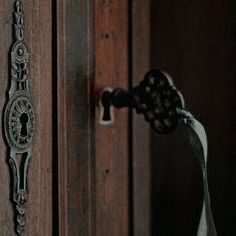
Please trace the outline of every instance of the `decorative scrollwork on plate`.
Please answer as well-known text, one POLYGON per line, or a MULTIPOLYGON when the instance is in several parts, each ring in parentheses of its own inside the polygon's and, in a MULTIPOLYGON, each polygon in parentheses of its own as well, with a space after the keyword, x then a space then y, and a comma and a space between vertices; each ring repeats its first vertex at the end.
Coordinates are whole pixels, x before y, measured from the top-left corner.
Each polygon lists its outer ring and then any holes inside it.
POLYGON ((20 149, 20 150, 25 149, 30 145, 33 139, 35 130, 35 116, 33 106, 31 102, 29 97, 24 93, 20 92, 18 92, 11 100, 8 104, 6 112, 6 133, 10 142, 11 146, 20 149))
POLYGON ((30 161, 32 157, 32 144, 35 132, 35 115, 31 97, 28 84, 29 71, 28 67, 30 55, 27 45, 24 40, 24 19, 23 4, 21 0, 16 0, 13 15, 14 35, 15 39, 11 51, 11 56, 10 60, 11 64, 11 79, 10 88, 8 92, 9 96, 8 101, 6 104, 4 120, 4 125, 6 140, 10 150, 9 162, 12 175, 12 197, 15 213, 15 230, 18 235, 22 236, 25 232, 26 216, 26 205, 29 193, 27 180, 30 161))
MULTIPOLYGON (((16 223, 15 229, 18 235, 23 235, 23 234, 25 230, 26 216, 25 217, 26 209, 26 204, 28 199, 27 184, 26 182, 27 180, 26 174, 22 180, 19 177, 19 169, 20 169, 17 163, 16 156, 14 155, 9 159, 9 163, 11 167, 13 175, 14 180, 15 179, 13 188, 14 192, 13 195, 13 199, 15 207, 17 213, 15 217, 16 223)), ((31 154, 29 153, 25 153, 24 158, 25 156, 24 167, 28 168, 27 169, 26 172, 28 171, 29 163, 31 158, 31 154)))
POLYGON ((28 49, 25 43, 20 41, 15 43, 12 49, 11 58, 12 56, 12 68, 11 75, 12 73, 12 78, 18 82, 23 82, 27 80, 28 78, 28 69, 27 67, 29 59, 29 54, 28 49))

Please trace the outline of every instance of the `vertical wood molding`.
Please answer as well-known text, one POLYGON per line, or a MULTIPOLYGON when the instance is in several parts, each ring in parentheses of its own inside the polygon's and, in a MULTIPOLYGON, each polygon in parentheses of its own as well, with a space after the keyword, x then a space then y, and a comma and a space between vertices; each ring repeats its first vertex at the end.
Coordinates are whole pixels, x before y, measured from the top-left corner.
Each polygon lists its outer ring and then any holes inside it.
POLYGON ((27 209, 27 218, 28 220, 25 235, 35 235, 35 231, 39 235, 50 235, 52 232, 52 89, 52 71, 51 66, 52 62, 51 45, 51 21, 51 1, 24 1, 25 21, 25 37, 27 40, 31 54, 30 63, 30 81, 32 94, 32 98, 35 109, 36 119, 37 124, 33 148, 33 158, 30 164, 29 177, 28 175, 30 197, 29 197, 27 209))
POLYGON ((74 235, 94 235, 93 231, 95 230, 93 217, 94 211, 93 202, 93 196, 94 182, 93 173, 94 169, 93 152, 94 119, 92 102, 94 94, 93 90, 94 78, 93 28, 93 0, 84 1, 76 0, 63 0, 57 2, 57 27, 58 49, 57 53, 58 69, 57 83, 58 105, 58 158, 59 180, 59 230, 61 236, 74 235))
POLYGON ((27 40, 31 54, 30 63, 30 80, 33 104, 35 108, 36 120, 37 125, 33 147, 33 158, 30 164, 29 177, 28 175, 30 197, 29 197, 27 209, 27 216, 28 222, 26 222, 27 226, 25 234, 28 235, 35 235, 35 231, 39 235, 48 235, 52 234, 52 71, 51 67, 52 63, 51 44, 52 31, 51 24, 52 20, 51 15, 51 1, 24 1, 25 21, 25 37, 27 40))
MULTIPOLYGON (((151 177, 150 134, 149 125, 144 121, 143 117, 136 114, 133 114, 133 121, 132 135, 133 145, 133 232, 135 236, 151 235, 151 212, 150 208, 151 204, 150 202, 151 196, 151 177)), ((145 74, 150 68, 150 0, 145 1, 141 0, 132 0, 132 27, 131 31, 132 37, 132 50, 131 54, 132 74, 132 86, 137 85, 143 78, 145 74)))
POLYGON ((97 107, 95 121, 95 95, 94 86, 97 89, 108 86, 112 87, 119 86, 128 88, 128 3, 124 0, 117 2, 106 2, 99 0, 95 1, 64 0, 57 3, 57 28, 58 46, 57 57, 58 74, 57 78, 58 108, 58 132, 59 198, 59 221, 60 235, 103 235, 124 236, 129 234, 129 177, 128 116, 127 110, 117 112, 115 125, 111 127, 104 127, 99 124, 100 108, 97 107), (94 28, 94 21, 97 28, 94 28))
MULTIPOLYGON (((129 209, 129 140, 128 115, 128 109, 123 109, 115 112, 115 121, 113 125, 109 126, 103 126, 99 123, 100 115, 100 108, 97 106, 96 115, 96 137, 95 135, 96 144, 96 231, 95 235, 100 236, 100 235, 125 236, 129 235, 130 220, 129 209)), ((111 1, 97 0, 95 2, 95 43, 96 65, 96 88, 98 92, 107 87, 113 88, 117 87, 128 88, 128 77, 129 73, 128 68, 129 64, 128 47, 129 36, 128 35, 128 0, 111 1)))

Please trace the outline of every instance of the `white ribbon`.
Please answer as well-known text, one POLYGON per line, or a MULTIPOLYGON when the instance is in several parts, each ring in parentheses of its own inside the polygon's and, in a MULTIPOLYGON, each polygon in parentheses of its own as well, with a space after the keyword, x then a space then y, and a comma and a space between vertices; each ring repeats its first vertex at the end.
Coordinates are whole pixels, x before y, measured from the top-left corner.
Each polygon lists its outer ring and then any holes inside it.
POLYGON ((198 228, 197 235, 198 236, 217 236, 217 234, 211 210, 210 199, 208 187, 207 174, 207 160, 208 148, 207 137, 204 126, 197 120, 195 119, 191 113, 185 110, 180 110, 179 108, 178 112, 187 126, 189 127, 189 131, 190 141, 192 147, 197 157, 201 167, 203 178, 204 197, 203 202, 202 211, 198 228))

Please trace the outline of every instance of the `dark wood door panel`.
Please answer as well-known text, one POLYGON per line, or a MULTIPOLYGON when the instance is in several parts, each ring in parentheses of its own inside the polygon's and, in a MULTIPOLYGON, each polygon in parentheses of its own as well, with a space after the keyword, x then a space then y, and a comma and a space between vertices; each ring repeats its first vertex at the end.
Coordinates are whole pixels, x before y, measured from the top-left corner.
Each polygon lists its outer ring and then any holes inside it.
POLYGON ((58 186, 59 202, 59 235, 95 235, 95 224, 94 219, 95 215, 94 200, 94 136, 94 106, 90 106, 90 102, 94 101, 94 76, 93 25, 94 14, 93 11, 93 1, 67 0, 57 1, 57 100, 58 104, 56 109, 58 116, 58 172, 59 182, 58 186))
MULTIPOLYGON (((151 196, 151 175, 150 136, 150 128, 148 123, 144 119, 142 115, 137 115, 134 111, 132 119, 132 171, 131 175, 133 186, 132 184, 133 192, 132 196, 133 216, 133 234, 136 236, 151 235, 151 206, 150 202, 151 196)), ((150 0, 134 0, 130 6, 131 11, 129 13, 132 20, 130 23, 130 35, 132 43, 129 49, 131 52, 130 58, 132 66, 131 72, 132 82, 132 86, 138 85, 145 75, 150 69, 150 52, 151 54, 150 41, 151 34, 150 27, 150 0)))
MULTIPOLYGON (((219 235, 235 235, 234 220, 236 216, 235 195, 235 132, 236 128, 235 121, 235 68, 236 51, 235 42, 236 37, 235 30, 235 13, 236 7, 234 1, 215 1, 211 0, 205 1, 160 1, 153 1, 152 8, 152 66, 158 66, 172 75, 177 85, 183 93, 189 110, 205 125, 208 134, 209 146, 209 182, 212 201, 212 208, 216 226, 219 235)), ((202 192, 201 183, 201 175, 196 162, 187 142, 187 130, 181 127, 176 133, 166 139, 155 135, 153 141, 154 191, 154 204, 153 208, 154 216, 154 235, 177 235, 193 235, 196 231, 200 213, 202 192), (158 157, 154 156, 159 153, 158 157)))
POLYGON ((97 99, 102 88, 119 86, 128 88, 128 1, 89 1, 59 1, 57 6, 58 12, 57 22, 58 28, 58 90, 58 137, 59 189, 60 235, 129 235, 129 179, 128 174, 129 170, 128 115, 128 110, 116 112, 116 123, 108 128, 99 124, 100 110, 97 99))
MULTIPOLYGON (((113 125, 103 126, 99 123, 101 109, 98 107, 96 111, 95 151, 96 164, 95 168, 96 176, 96 235, 112 235, 116 236, 123 235, 129 235, 129 153, 129 144, 128 111, 125 109, 121 111, 115 111, 115 121, 113 125)), ((95 85, 98 90, 107 88, 108 87, 113 88, 117 87, 128 88, 128 74, 129 76, 128 60, 128 1, 124 0, 118 1, 105 1, 97 0, 95 3, 95 66, 96 70, 95 75, 95 85)))
POLYGON ((29 80, 31 85, 33 102, 35 107, 36 119, 36 130, 35 141, 33 145, 33 158, 31 162, 31 166, 29 172, 29 185, 30 191, 29 195, 28 212, 27 211, 28 218, 26 235, 52 235, 52 46, 52 38, 51 29, 52 25, 51 10, 51 2, 45 0, 43 1, 24 1, 25 7, 25 17, 26 39, 28 41, 31 54, 30 69, 30 76, 29 80))

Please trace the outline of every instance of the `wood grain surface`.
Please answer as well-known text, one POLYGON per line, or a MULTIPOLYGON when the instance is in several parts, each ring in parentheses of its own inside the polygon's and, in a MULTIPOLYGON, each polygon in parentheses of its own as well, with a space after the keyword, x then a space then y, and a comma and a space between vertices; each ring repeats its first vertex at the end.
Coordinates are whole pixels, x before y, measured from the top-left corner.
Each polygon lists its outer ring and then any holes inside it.
MULTIPOLYGON (((150 132, 150 128, 148 123, 144 119, 142 115, 137 115, 134 111, 132 122, 132 135, 131 139, 132 147, 132 177, 133 186, 132 184, 133 192, 132 196, 133 214, 133 235, 137 236, 150 235, 151 233, 151 171, 150 132)), ((130 40, 132 44, 129 49, 131 54, 130 59, 132 67, 131 71, 132 83, 131 82, 132 87, 138 85, 140 81, 144 79, 144 76, 150 68, 150 60, 151 56, 150 43, 151 39, 150 20, 150 9, 151 1, 147 0, 146 1, 140 0, 134 0, 130 6, 131 11, 130 16, 131 20, 130 25, 130 40)))
MULTIPOLYGON (((96 167, 95 165, 96 177, 96 236, 103 235, 124 236, 129 235, 130 226, 129 213, 129 144, 128 111, 127 109, 118 110, 114 112, 115 120, 114 125, 106 126, 102 126, 99 122, 101 109, 97 106, 96 114, 95 149, 96 167)), ((128 90, 128 77, 129 73, 128 68, 129 64, 128 49, 128 1, 124 0, 116 1, 111 1, 95 0, 95 49, 96 67, 95 76, 96 88, 98 92, 108 87, 112 88, 121 87, 128 90)))
POLYGON ((26 39, 29 43, 29 47, 31 54, 31 61, 30 65, 31 71, 30 82, 32 89, 32 96, 35 107, 36 119, 36 133, 34 146, 33 157, 29 174, 30 198, 29 197, 28 216, 29 220, 26 235, 48 235, 52 234, 52 73, 51 69, 52 65, 51 32, 51 1, 42 1, 24 2, 25 8, 25 19, 26 39))
POLYGON ((58 93, 58 130, 60 130, 58 137, 59 178, 60 230, 60 235, 128 235, 129 228, 128 223, 128 164, 129 160, 128 153, 128 114, 127 110, 119 112, 116 117, 117 121, 113 127, 103 127, 99 124, 100 108, 97 107, 95 126, 95 89, 110 86, 122 86, 127 89, 128 83, 128 33, 126 25, 128 20, 127 11, 127 3, 123 1, 116 2, 96 1, 94 6, 92 1, 63 1, 58 4, 58 93), (93 6, 96 10, 95 19, 93 13, 93 6), (93 19, 96 23, 95 30, 93 19))
POLYGON ((57 90, 58 136, 58 144, 59 208, 59 235, 91 235, 95 235, 94 206, 94 197, 93 193, 94 189, 94 140, 94 111, 95 107, 94 96, 93 88, 94 84, 94 80, 93 27, 93 1, 65 0, 57 2, 57 42, 58 46, 57 53, 57 90))

